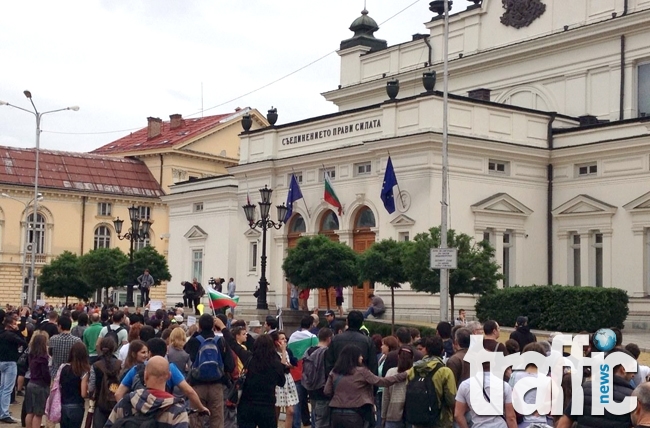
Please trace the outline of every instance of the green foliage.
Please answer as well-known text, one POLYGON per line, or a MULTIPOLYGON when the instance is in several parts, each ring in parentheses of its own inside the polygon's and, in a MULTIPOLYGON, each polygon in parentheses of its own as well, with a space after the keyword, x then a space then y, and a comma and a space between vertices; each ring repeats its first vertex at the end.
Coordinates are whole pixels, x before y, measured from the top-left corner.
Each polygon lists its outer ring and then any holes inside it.
MULTIPOLYGON (((449 288, 453 314, 454 308, 454 296, 458 294, 484 294, 497 289, 497 281, 503 278, 499 271, 499 265, 494 262, 494 250, 487 241, 473 243, 473 238, 463 233, 458 234, 451 228, 448 232, 448 247, 458 249, 457 262, 458 268, 450 271, 449 288)), ((429 233, 418 234, 410 245, 406 246, 404 253, 404 267, 412 288, 419 291, 435 294, 440 292, 440 269, 429 270, 430 260, 430 249, 440 247, 440 228, 436 227, 430 229, 429 233)))
POLYGON ((84 280, 92 288, 98 290, 103 288, 107 289, 111 287, 121 286, 123 275, 121 271, 123 267, 128 263, 128 257, 118 248, 98 248, 87 253, 79 258, 79 263, 81 272, 81 276, 84 280))
POLYGON ((282 265, 286 278, 293 284, 300 288, 319 289, 325 289, 338 286, 347 287, 355 284, 358 279, 356 266, 358 256, 351 248, 344 244, 334 242, 322 235, 311 237, 303 237, 298 240, 296 247, 290 249, 282 265))
MULTIPOLYGON (((375 334, 379 334, 383 337, 392 335, 391 329, 391 325, 386 323, 366 320, 363 325, 369 330, 370 337, 375 334)), ((395 330, 401 327, 410 328, 417 328, 420 332, 421 337, 431 337, 436 335, 436 329, 434 328, 412 324, 405 324, 403 325, 399 324, 394 326, 395 330)))
POLYGON ((129 284, 129 279, 133 284, 137 283, 136 278, 143 273, 145 269, 149 269, 150 273, 154 279, 154 285, 160 285, 162 281, 167 281, 171 280, 171 274, 170 274, 166 258, 161 254, 152 246, 145 246, 145 247, 135 252, 133 256, 133 271, 131 275, 129 275, 128 266, 128 261, 123 268, 124 274, 124 282, 129 284))
POLYGON ((51 297, 67 297, 71 296, 81 299, 88 299, 92 293, 92 289, 89 286, 82 278, 78 255, 65 251, 48 264, 43 267, 39 280, 39 285, 42 292, 51 297))
POLYGON ((503 325, 511 326, 515 324, 517 316, 528 316, 530 328, 566 332, 595 331, 600 328, 617 327, 621 329, 628 314, 628 296, 624 290, 611 288, 576 287, 559 285, 549 286, 512 287, 498 290, 480 297, 476 304, 477 318, 483 322, 492 318, 503 325))

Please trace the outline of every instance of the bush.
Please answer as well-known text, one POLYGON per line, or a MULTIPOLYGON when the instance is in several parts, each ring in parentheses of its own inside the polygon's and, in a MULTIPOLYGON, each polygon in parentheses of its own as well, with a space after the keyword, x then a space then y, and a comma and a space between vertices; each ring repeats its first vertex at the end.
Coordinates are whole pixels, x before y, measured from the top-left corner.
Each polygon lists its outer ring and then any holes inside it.
POLYGON ((572 332, 588 331, 593 332, 600 328, 617 327, 621 329, 628 314, 628 296, 624 290, 608 288, 578 287, 553 285, 554 286, 534 286, 505 288, 480 297, 475 306, 478 319, 482 322, 492 319, 502 325, 513 326, 517 317, 523 315, 529 317, 529 328, 553 331, 572 332))
MULTIPOLYGON (((364 325, 369 331, 370 336, 375 334, 379 334, 383 337, 390 336, 391 334, 391 325, 392 324, 365 320, 364 325)), ((421 337, 436 336, 436 330, 437 329, 418 325, 403 325, 395 324, 395 332, 399 327, 412 328, 417 328, 420 332, 421 337)))

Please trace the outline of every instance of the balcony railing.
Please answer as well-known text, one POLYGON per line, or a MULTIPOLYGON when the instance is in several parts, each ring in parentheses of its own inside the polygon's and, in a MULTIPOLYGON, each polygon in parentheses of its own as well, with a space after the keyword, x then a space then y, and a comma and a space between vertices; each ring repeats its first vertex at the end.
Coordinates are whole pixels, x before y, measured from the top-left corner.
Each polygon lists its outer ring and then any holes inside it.
MULTIPOLYGON (((47 261, 47 255, 45 254, 35 254, 35 259, 34 259, 36 264, 45 264, 47 261)), ((26 263, 31 263, 32 259, 32 254, 30 253, 26 253, 25 257, 26 263)))

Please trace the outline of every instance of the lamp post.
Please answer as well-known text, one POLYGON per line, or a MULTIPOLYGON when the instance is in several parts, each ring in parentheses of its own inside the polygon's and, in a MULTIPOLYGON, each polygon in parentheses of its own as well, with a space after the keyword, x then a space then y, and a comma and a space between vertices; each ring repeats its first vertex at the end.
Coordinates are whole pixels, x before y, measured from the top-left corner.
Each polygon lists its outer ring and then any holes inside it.
POLYGON ((29 276, 28 293, 27 299, 30 303, 34 301, 35 293, 35 266, 36 246, 34 240, 36 228, 38 204, 39 155, 40 147, 41 119, 44 115, 57 112, 69 110, 76 111, 80 110, 78 106, 74 106, 47 111, 43 112, 39 112, 32 99, 32 95, 30 91, 26 90, 22 93, 30 100, 34 111, 16 106, 4 101, 0 101, 0 105, 6 105, 26 112, 34 115, 36 120, 35 137, 35 165, 33 210, 32 221, 32 227, 31 268, 29 276))
POLYGON ((149 231, 151 223, 148 219, 142 220, 139 218, 140 208, 133 205, 128 208, 129 212, 129 218, 131 223, 131 227, 128 232, 121 236, 121 234, 124 221, 117 217, 113 222, 118 239, 122 240, 127 239, 130 241, 129 257, 129 278, 127 286, 127 306, 134 306, 133 291, 134 282, 133 279, 133 265, 134 243, 146 240, 149 236, 149 231))
MULTIPOLYGON (((25 239, 23 243, 22 256, 21 283, 22 292, 20 293, 24 295, 23 301, 23 305, 30 305, 32 302, 29 295, 28 297, 29 289, 26 292, 24 289, 24 280, 26 276, 26 261, 28 229, 28 207, 32 202, 31 200, 26 202, 10 195, 6 193, 2 193, 0 196, 17 201, 24 205, 26 231, 25 235, 25 239)), ((37 199, 40 203, 43 199, 43 195, 39 192, 37 199)))
POLYGON ((268 310, 267 296, 268 286, 268 282, 266 278, 266 246, 267 230, 271 228, 279 229, 282 225, 289 209, 284 204, 276 206, 277 210, 278 222, 270 220, 271 195, 273 191, 266 186, 260 190, 261 200, 259 203, 261 218, 255 221, 256 213, 256 209, 255 205, 248 202, 243 208, 247 220, 251 229, 261 228, 262 232, 261 272, 259 283, 259 293, 257 299, 257 310, 268 310))

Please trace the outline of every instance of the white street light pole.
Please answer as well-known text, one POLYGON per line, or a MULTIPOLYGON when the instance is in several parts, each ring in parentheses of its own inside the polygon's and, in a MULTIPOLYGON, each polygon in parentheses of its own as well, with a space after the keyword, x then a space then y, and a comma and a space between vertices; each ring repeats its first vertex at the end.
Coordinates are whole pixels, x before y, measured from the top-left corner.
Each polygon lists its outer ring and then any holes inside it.
POLYGON ((27 298, 30 305, 35 301, 35 267, 36 245, 35 239, 36 235, 36 228, 38 208, 38 193, 39 163, 40 140, 41 128, 41 119, 43 115, 67 110, 78 111, 79 107, 75 106, 52 110, 40 113, 37 109, 32 99, 31 91, 25 90, 24 94, 30 101, 33 107, 33 111, 16 106, 0 100, 0 105, 6 105, 29 113, 34 115, 36 120, 35 156, 34 198, 32 217, 31 252, 31 270, 29 276, 28 293, 27 298))
MULTIPOLYGON (((444 29, 443 52, 443 122, 442 149, 442 190, 441 213, 440 248, 444 249, 448 247, 447 237, 448 223, 448 53, 449 31, 449 7, 448 0, 444 0, 444 29)), ((449 321, 449 270, 445 268, 440 268, 440 321, 449 321)))

